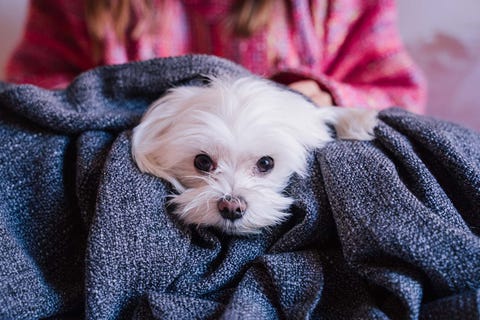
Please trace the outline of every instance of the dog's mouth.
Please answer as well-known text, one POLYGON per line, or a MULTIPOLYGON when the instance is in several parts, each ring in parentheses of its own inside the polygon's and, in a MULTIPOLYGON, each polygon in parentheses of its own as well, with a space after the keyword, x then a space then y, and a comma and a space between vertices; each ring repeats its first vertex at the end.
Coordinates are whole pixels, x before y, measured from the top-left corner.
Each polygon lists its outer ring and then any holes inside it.
POLYGON ((234 220, 233 221, 229 219, 223 219, 223 223, 219 226, 222 231, 228 234, 235 235, 245 235, 256 234, 260 232, 260 228, 250 228, 245 225, 243 220, 244 219, 241 218, 234 220))
POLYGON ((173 197, 169 203, 174 205, 173 210, 176 215, 185 223, 199 226, 212 227, 219 229, 228 234, 237 235, 260 234, 265 228, 269 228, 283 221, 289 214, 285 211, 293 200, 280 194, 272 192, 262 192, 262 195, 255 193, 250 194, 242 193, 242 195, 230 193, 212 194, 211 188, 207 187, 206 188, 188 189, 182 193, 173 197))
MULTIPOLYGON (((243 224, 243 219, 246 214, 246 206, 243 207, 238 205, 227 205, 225 199, 220 199, 218 202, 218 212, 222 219, 222 224, 221 228, 225 232, 229 234, 239 234, 246 233, 241 231, 243 224)), ((227 200, 229 204, 231 202, 227 200)))
POLYGON ((261 233, 263 228, 267 226, 256 225, 249 216, 249 214, 253 214, 246 209, 242 214, 242 216, 238 218, 234 219, 225 218, 221 219, 220 223, 215 226, 227 234, 239 236, 245 236, 257 234, 261 233))

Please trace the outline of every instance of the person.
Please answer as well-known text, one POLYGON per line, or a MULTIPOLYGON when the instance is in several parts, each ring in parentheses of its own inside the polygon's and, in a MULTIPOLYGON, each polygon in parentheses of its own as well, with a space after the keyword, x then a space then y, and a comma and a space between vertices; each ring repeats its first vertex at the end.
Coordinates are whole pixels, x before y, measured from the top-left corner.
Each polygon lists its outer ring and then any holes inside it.
POLYGON ((396 106, 418 113, 424 112, 425 98, 425 80, 404 48, 396 26, 396 9, 394 0, 179 0, 30 0, 27 21, 23 36, 7 63, 6 74, 8 82, 33 84, 47 88, 64 88, 81 72, 98 66, 193 53, 212 54, 237 62, 252 72, 289 86, 307 95, 319 105, 355 106, 378 109, 396 106))

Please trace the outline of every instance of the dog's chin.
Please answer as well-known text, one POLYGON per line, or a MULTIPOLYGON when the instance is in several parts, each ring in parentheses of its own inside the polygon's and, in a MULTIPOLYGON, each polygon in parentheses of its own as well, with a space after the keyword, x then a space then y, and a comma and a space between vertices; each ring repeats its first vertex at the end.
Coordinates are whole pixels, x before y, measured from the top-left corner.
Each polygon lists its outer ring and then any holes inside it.
POLYGON ((248 201, 248 207, 241 218, 234 220, 230 220, 223 217, 219 212, 217 206, 218 199, 222 197, 218 192, 207 188, 194 188, 190 189, 186 189, 182 194, 174 195, 170 202, 175 205, 173 213, 186 224, 202 227, 208 226, 216 228, 228 234, 239 235, 258 234, 258 233, 282 222, 288 218, 289 214, 287 210, 294 200, 274 191, 262 189, 260 193, 252 190, 242 195, 248 201))

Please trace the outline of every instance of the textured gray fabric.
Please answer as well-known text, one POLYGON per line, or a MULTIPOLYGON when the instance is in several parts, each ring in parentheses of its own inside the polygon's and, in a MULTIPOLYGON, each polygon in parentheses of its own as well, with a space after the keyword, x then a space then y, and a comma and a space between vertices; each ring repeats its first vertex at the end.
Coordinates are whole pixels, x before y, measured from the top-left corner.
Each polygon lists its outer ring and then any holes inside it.
POLYGON ((148 104, 172 86, 202 83, 201 75, 246 74, 245 70, 224 60, 207 56, 185 56, 96 69, 82 75, 66 90, 50 91, 31 86, 0 85, 0 319, 73 318, 104 319, 415 319, 479 319, 480 311, 480 135, 459 126, 393 109, 383 112, 373 142, 337 141, 311 155, 308 178, 293 177, 286 191, 296 199, 290 221, 269 231, 252 237, 227 236, 215 230, 180 226, 164 205, 170 186, 159 179, 139 172, 131 159, 129 134, 148 104))

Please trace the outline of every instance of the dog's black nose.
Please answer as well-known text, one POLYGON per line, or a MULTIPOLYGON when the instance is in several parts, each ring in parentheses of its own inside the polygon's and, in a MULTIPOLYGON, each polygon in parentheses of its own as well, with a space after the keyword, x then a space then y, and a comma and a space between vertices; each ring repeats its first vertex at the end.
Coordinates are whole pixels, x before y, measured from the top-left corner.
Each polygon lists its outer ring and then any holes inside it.
POLYGON ((247 206, 246 202, 243 198, 239 197, 235 197, 228 195, 219 200, 217 204, 218 209, 220 214, 223 218, 228 219, 232 221, 236 220, 242 217, 246 210, 247 206))

